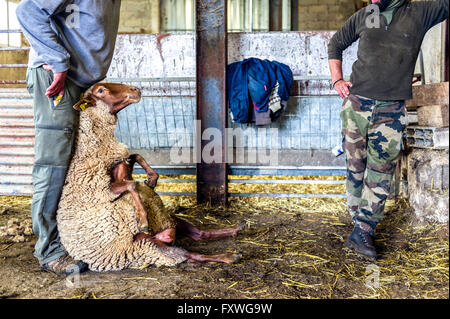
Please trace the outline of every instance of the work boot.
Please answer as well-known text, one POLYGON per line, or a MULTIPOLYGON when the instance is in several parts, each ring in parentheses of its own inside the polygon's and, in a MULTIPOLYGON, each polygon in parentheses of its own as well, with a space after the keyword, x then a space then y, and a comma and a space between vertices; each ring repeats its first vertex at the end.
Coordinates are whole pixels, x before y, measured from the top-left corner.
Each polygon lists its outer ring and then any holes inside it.
POLYGON ((352 249, 356 252, 373 261, 376 260, 377 256, 373 241, 372 235, 358 226, 355 226, 352 233, 349 236, 346 242, 346 247, 352 249))
POLYGON ((60 257, 41 266, 42 270, 54 273, 58 275, 69 275, 75 272, 81 273, 88 270, 88 264, 81 261, 77 261, 72 258, 67 254, 60 257))

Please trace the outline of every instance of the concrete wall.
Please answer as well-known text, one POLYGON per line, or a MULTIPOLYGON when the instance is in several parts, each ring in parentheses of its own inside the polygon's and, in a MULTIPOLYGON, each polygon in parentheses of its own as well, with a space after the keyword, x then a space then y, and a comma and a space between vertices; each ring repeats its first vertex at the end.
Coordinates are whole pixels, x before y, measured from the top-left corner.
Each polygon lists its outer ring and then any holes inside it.
MULTIPOLYGON (((429 30, 425 36, 422 45, 422 49, 424 61, 424 67, 425 81, 428 85, 428 83, 436 83, 444 81, 445 63, 445 50, 444 46, 445 42, 445 21, 429 30)), ((419 66, 416 66, 416 71, 418 74, 420 70, 419 66)))
MULTIPOLYGON (((146 77, 156 78, 161 77, 195 77, 195 36, 191 33, 158 35, 153 34, 119 35, 116 44, 115 54, 108 75, 109 77, 122 78, 127 77, 131 78, 146 77)), ((230 63, 250 57, 256 57, 262 59, 275 59, 290 66, 294 75, 307 76, 329 76, 327 45, 334 32, 330 31, 307 31, 303 32, 269 32, 247 33, 233 33, 228 35, 228 62, 230 63)), ((345 75, 350 75, 351 67, 356 58, 356 43, 344 52, 343 70, 345 75)), ((328 82, 323 84, 320 88, 312 93, 313 87, 311 82, 307 89, 309 94, 320 95, 330 95, 332 91, 328 82)))
POLYGON ((409 200, 410 204, 413 209, 413 221, 421 223, 423 222, 434 223, 448 223, 449 219, 449 198, 448 194, 449 184, 449 163, 448 150, 425 150, 413 148, 411 153, 408 156, 408 186, 409 200))
POLYGON ((299 20, 298 27, 299 25, 299 30, 338 30, 352 14, 362 7, 362 2, 358 0, 299 0, 298 12, 299 20))
POLYGON ((119 32, 124 33, 160 33, 160 0, 122 0, 121 11, 121 16, 119 28, 119 32))
MULTIPOLYGON (((342 101, 330 88, 329 81, 310 80, 300 82, 300 93, 303 97, 290 99, 286 110, 281 118, 269 127, 278 129, 279 146, 284 153, 278 157, 280 165, 304 165, 307 161, 310 165, 335 166, 344 166, 344 157, 335 158, 329 150, 341 142, 339 113, 342 101), (287 152, 301 149, 301 153, 292 152, 291 157, 287 152)), ((168 163, 168 158, 146 152, 151 149, 165 150, 184 134, 186 143, 181 141, 182 146, 192 147, 193 121, 195 117, 195 82, 181 80, 170 83, 136 83, 143 91, 144 99, 139 103, 131 106, 119 114, 119 124, 116 133, 117 138, 134 150, 153 161, 157 158, 163 163, 168 163)), ((184 77, 193 78, 195 74, 195 47, 194 34, 155 35, 143 34, 119 35, 116 50, 108 76, 113 78, 168 77, 184 77)), ((307 31, 305 32, 281 32, 233 33, 228 35, 228 63, 239 61, 251 56, 263 59, 277 60, 290 66, 295 75, 304 76, 328 76, 327 44, 334 32, 326 31, 307 31)), ((356 59, 356 46, 352 46, 344 54, 344 74, 350 74, 352 62, 356 59)), ((255 128, 254 125, 242 125, 230 122, 230 127, 239 128, 243 130, 255 128)), ((255 132, 255 138, 261 134, 267 137, 268 132, 255 132)), ((271 142, 268 138, 263 146, 272 146, 271 142)), ((245 146, 250 145, 247 140, 241 140, 245 146)), ((257 145, 254 138, 252 144, 257 145)))
MULTIPOLYGON (((304 30, 338 30, 351 14, 362 7, 363 0, 299 0, 299 27, 304 30)), ((119 32, 124 33, 160 33, 160 0, 122 0, 121 17, 119 32)), ((425 71, 426 83, 433 83, 443 81, 444 66, 443 59, 444 59, 443 38, 444 32, 443 23, 429 31, 424 40, 422 48, 424 53, 425 71)), ((0 64, 8 64, 12 63, 23 64, 27 62, 28 52, 10 52, 0 51, 0 64)), ((0 79, 11 80, 24 79, 25 75, 25 70, 21 69, 0 69, 0 79)), ((419 67, 415 71, 419 73, 419 67)), ((20 1, 14 0, 15 4, 20 1)))

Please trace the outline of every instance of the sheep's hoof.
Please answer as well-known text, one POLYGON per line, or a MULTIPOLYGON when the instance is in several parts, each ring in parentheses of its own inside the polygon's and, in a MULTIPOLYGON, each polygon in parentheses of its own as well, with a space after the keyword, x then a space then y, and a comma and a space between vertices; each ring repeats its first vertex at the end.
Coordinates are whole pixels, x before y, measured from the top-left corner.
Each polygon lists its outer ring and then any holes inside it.
POLYGON ((242 254, 238 253, 237 254, 233 254, 231 257, 229 264, 235 263, 240 261, 240 260, 242 256, 242 254))
POLYGON ((149 231, 149 227, 147 226, 143 227, 139 227, 139 233, 143 233, 147 234, 151 233, 149 231))
POLYGON ((245 222, 240 223, 237 228, 238 231, 241 231, 245 229, 247 225, 248 224, 244 221, 245 222))
POLYGON ((149 187, 149 188, 153 190, 156 186, 156 183, 152 183, 148 180, 145 180, 144 183, 145 185, 149 187))
POLYGON ((143 233, 141 232, 134 235, 133 240, 134 242, 138 242, 142 240, 148 239, 151 240, 152 238, 152 236, 148 233, 143 233))
POLYGON ((246 222, 243 222, 241 223, 235 227, 235 229, 232 236, 234 237, 237 236, 238 233, 246 228, 247 224, 246 222))

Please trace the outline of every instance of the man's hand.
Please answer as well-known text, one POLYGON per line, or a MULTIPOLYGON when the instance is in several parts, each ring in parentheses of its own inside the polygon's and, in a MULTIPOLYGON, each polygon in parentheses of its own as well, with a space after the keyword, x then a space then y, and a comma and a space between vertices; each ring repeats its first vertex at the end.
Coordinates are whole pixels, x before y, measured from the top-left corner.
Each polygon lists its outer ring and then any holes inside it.
POLYGON ((336 83, 335 84, 334 88, 340 96, 342 98, 347 98, 350 94, 349 87, 352 87, 353 84, 349 81, 341 80, 336 83))
POLYGON ((331 75, 332 80, 334 84, 334 88, 337 92, 341 98, 347 98, 350 94, 349 89, 353 84, 349 81, 347 81, 343 80, 342 67, 342 61, 340 60, 334 59, 330 59, 329 64, 331 75))
MULTIPOLYGON (((54 73, 54 78, 52 83, 48 88, 46 91, 46 96, 48 97, 52 97, 56 95, 58 96, 63 95, 65 82, 66 81, 67 71, 60 73, 54 73)), ((48 71, 53 71, 47 64, 43 65, 43 68, 48 71)))

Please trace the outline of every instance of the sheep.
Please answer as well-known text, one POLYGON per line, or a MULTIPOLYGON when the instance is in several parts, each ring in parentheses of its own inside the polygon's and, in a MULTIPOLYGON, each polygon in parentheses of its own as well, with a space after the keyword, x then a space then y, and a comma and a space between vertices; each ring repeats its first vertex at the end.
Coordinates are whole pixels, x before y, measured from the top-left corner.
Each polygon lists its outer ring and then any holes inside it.
POLYGON ((79 129, 76 133, 73 157, 69 167, 56 215, 61 242, 67 251, 74 259, 81 260, 89 265, 90 270, 99 271, 119 270, 147 265, 164 266, 174 266, 187 260, 194 261, 210 261, 232 263, 238 261, 241 255, 232 253, 208 256, 190 252, 180 247, 168 246, 174 241, 176 230, 197 240, 214 239, 236 235, 244 227, 245 223, 229 229, 206 231, 197 229, 187 222, 169 215, 160 198, 153 189, 156 183, 158 176, 140 155, 130 155, 126 146, 115 139, 114 132, 117 121, 117 113, 127 106, 140 100, 141 96, 139 89, 128 85, 112 83, 98 83, 88 89, 74 108, 80 111, 79 129), (137 160, 146 171, 148 178, 145 183, 132 181, 132 167, 137 160))

